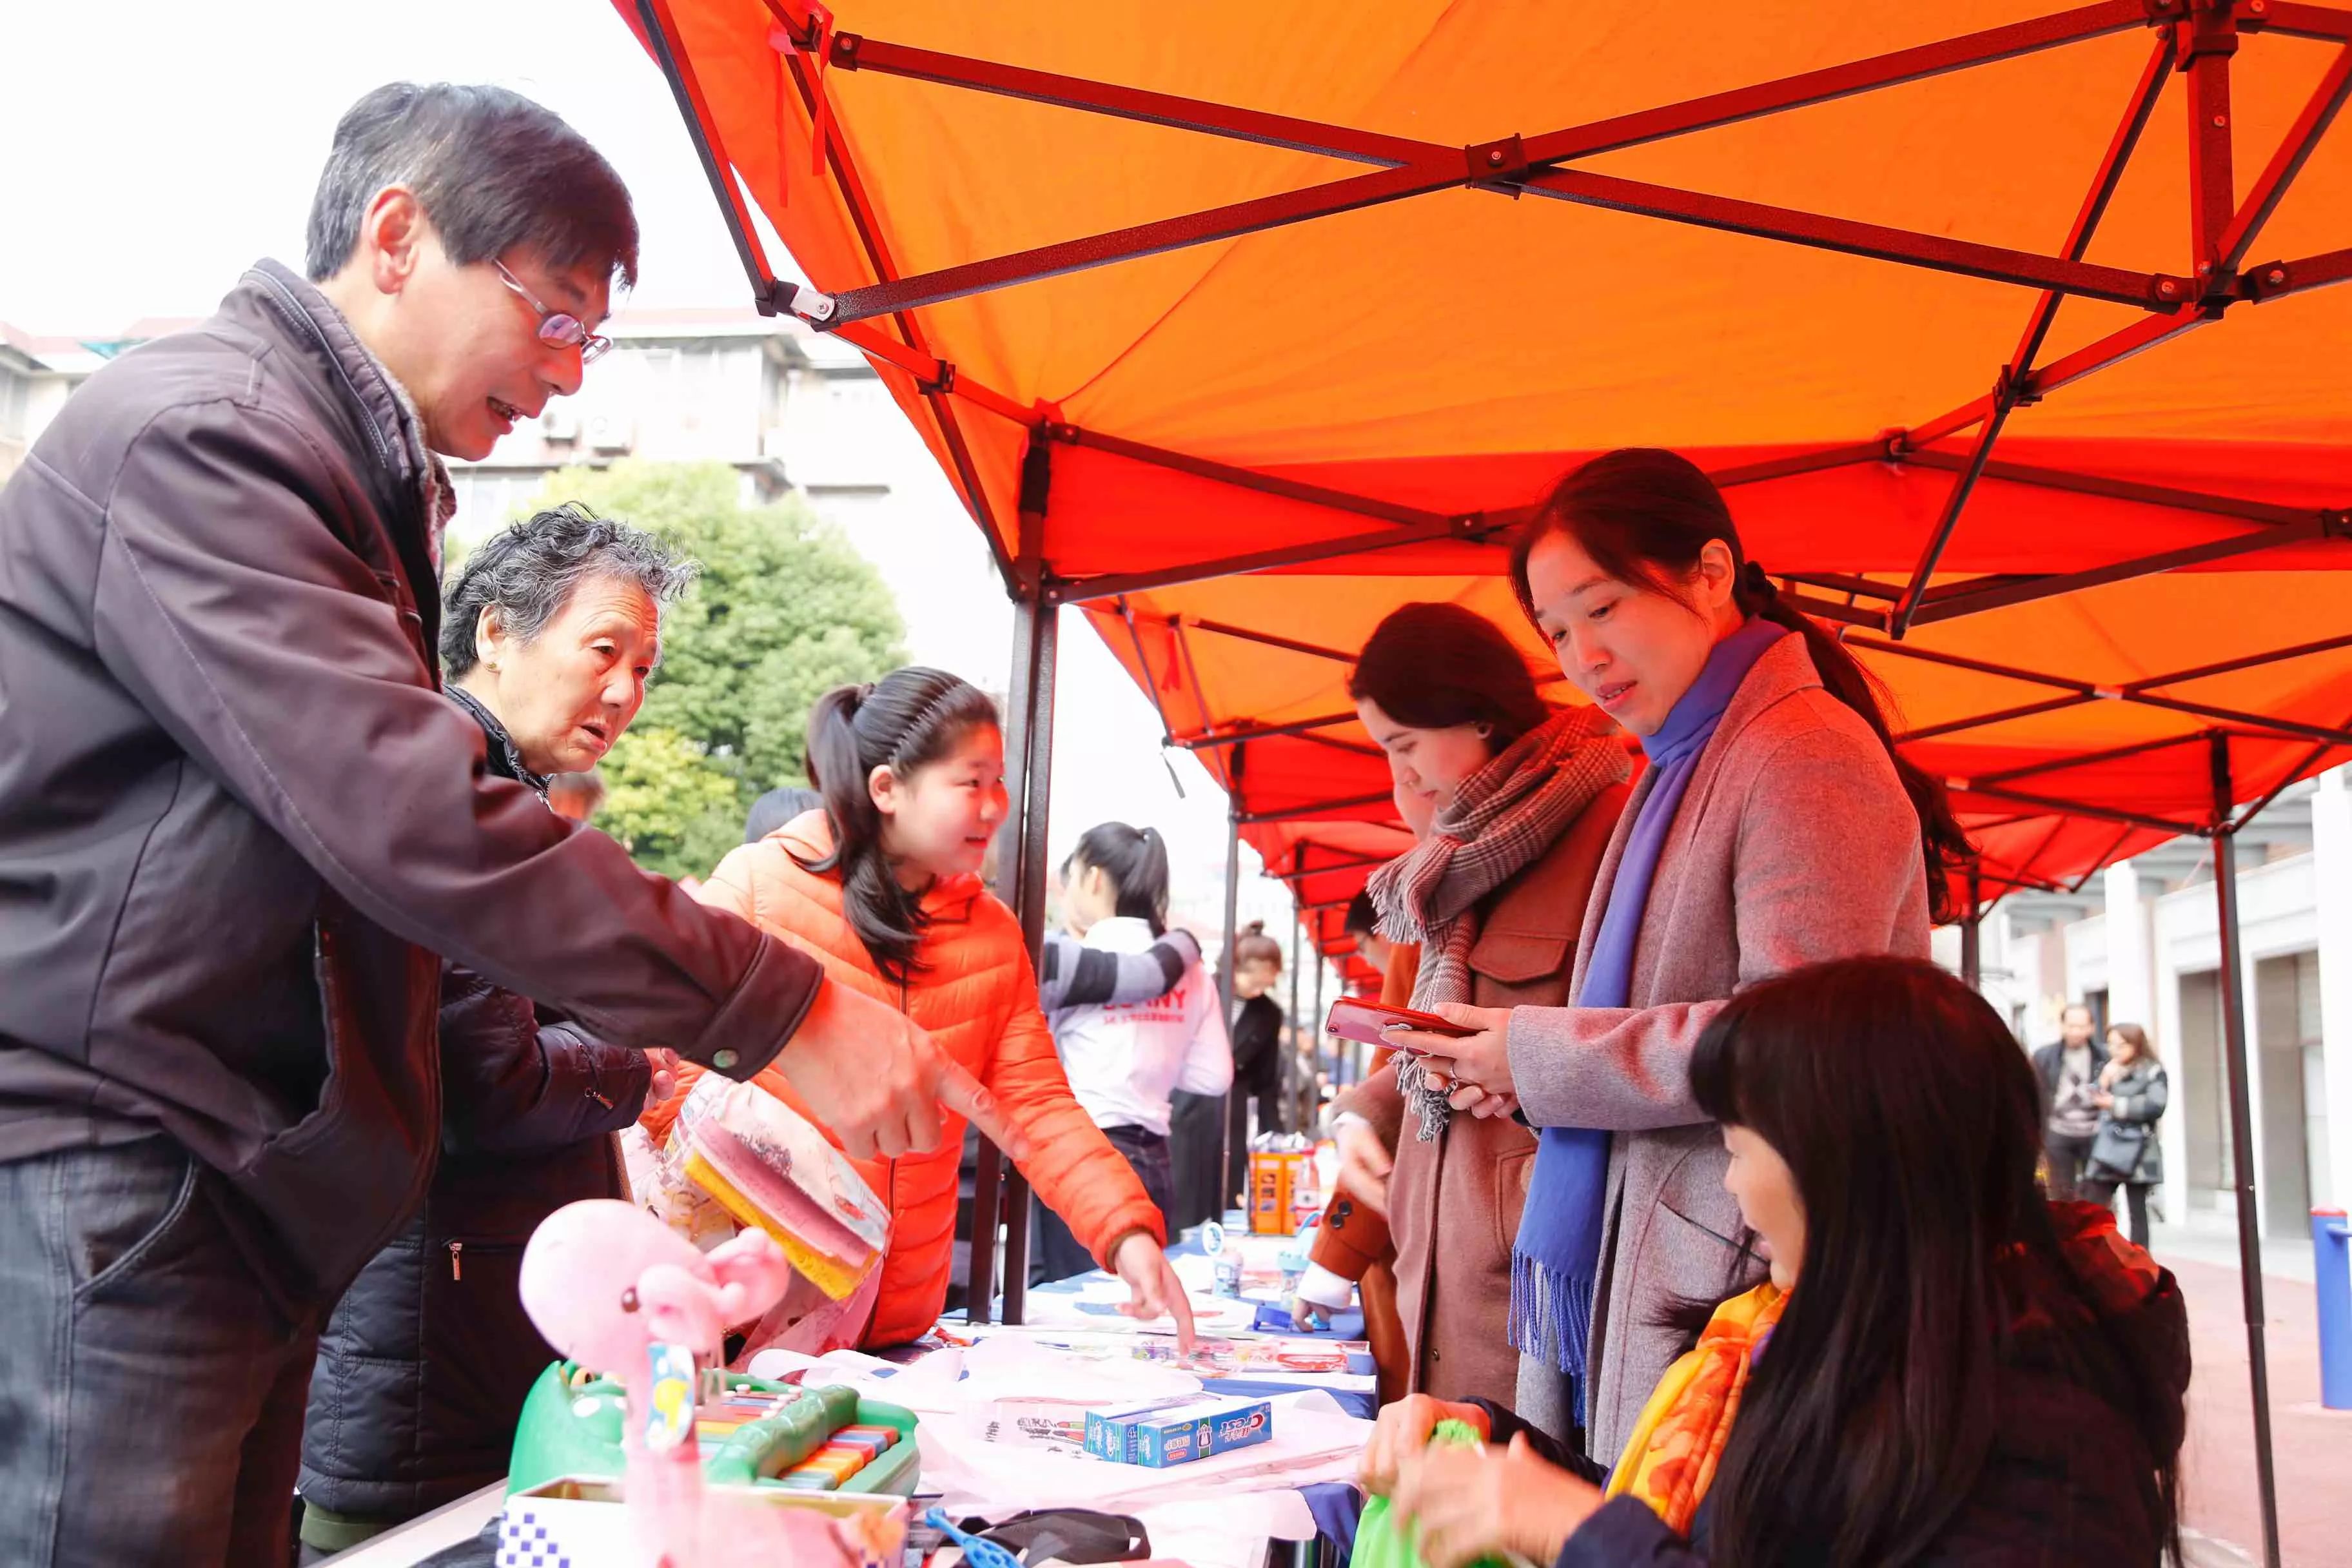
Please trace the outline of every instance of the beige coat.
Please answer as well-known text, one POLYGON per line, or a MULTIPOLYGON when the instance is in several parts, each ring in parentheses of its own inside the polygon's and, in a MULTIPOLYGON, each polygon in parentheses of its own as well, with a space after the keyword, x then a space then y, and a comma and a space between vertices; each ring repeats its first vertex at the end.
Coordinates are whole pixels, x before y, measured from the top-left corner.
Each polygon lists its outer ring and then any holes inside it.
MULTIPOLYGON (((1586 1452, 1604 1465, 1615 1462, 1644 1401, 1682 1345, 1656 1319, 1677 1300, 1715 1300, 1761 1278, 1760 1268, 1740 1262, 1741 1218, 1721 1183, 1728 1163, 1718 1133, 1691 1099, 1686 1067, 1701 1030, 1735 990, 1812 962, 1866 953, 1925 956, 1929 949, 1927 887, 1918 822, 1883 746, 1861 718, 1823 689, 1801 637, 1777 641, 1748 672, 1700 758, 1660 857, 1637 939, 1628 1009, 1519 1008, 1508 1030, 1513 1078, 1526 1115, 1533 1123, 1612 1131, 1600 1272, 1593 1308, 1586 1452)), ((1583 985, 1588 960, 1630 830, 1654 774, 1643 774, 1610 842, 1580 940, 1572 994, 1583 985)), ((1520 1413, 1551 1428, 1561 1419, 1563 1383, 1555 1368, 1529 1360, 1520 1369, 1520 1413)))
MULTIPOLYGON (((1391 1073, 1379 1071, 1337 1107, 1367 1117, 1397 1155, 1389 1192, 1397 1303, 1410 1357, 1409 1390, 1456 1401, 1483 1396, 1507 1405, 1514 1395, 1517 1359, 1507 1338, 1512 1253, 1536 1145, 1534 1133, 1516 1121, 1456 1115, 1435 1142, 1420 1140, 1391 1073)), ((1556 1006, 1565 999, 1585 910, 1605 846, 1631 792, 1618 784, 1599 794, 1548 852, 1488 897, 1470 955, 1473 1005, 1486 1007, 1556 1006)))

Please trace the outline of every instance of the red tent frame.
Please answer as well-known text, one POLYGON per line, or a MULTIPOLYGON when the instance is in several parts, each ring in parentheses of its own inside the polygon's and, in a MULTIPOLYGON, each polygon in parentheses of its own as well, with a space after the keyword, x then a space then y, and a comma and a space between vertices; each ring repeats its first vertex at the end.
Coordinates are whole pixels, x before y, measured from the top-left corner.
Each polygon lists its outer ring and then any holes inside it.
MULTIPOLYGON (((1044 921, 1045 843, 1058 605, 1108 604, 1136 635, 1129 594, 1444 540, 1490 541, 1517 519, 1510 512, 1444 513, 1283 478, 1085 429, 979 383, 931 352, 914 313, 923 305, 1454 188, 1567 201, 2034 289, 2016 347, 1990 370, 1988 391, 1926 423, 1716 473, 1727 488, 1850 464, 1886 462, 1951 470, 1958 478, 1906 582, 1794 572, 1782 589, 1811 614, 1866 632, 1881 655, 1956 660, 1904 642, 1913 626, 2290 545, 2352 538, 2352 515, 1995 459, 1994 451, 2011 412, 2242 308, 2352 279, 2352 248, 2247 265, 2265 223, 2352 92, 2352 10, 2278 0, 2105 0, 2039 18, 1539 135, 1454 147, 927 50, 833 29, 825 12, 797 0, 761 0, 789 47, 781 63, 820 144, 876 282, 831 295, 773 277, 666 0, 620 0, 670 82, 762 312, 795 314, 909 374, 939 426, 957 489, 985 536, 1019 615, 1007 739, 1014 805, 1004 887, 1034 944, 1044 921), (2157 37, 2063 247, 2046 256, 1609 176, 1565 165, 1574 160, 2141 27, 2157 37), (1349 160, 1370 171, 1281 194, 909 276, 895 268, 858 171, 824 132, 824 69, 872 72, 1349 160), (1373 525, 1308 543, 1129 573, 1057 574, 1042 545, 1056 447, 1081 447, 1319 508, 1373 525), (2196 510, 2229 524, 2215 539, 2084 570, 1932 582, 1976 488, 1984 478, 2196 510), (2135 272, 2083 259, 2169 74, 2188 78, 2192 272, 2135 272), (2243 42, 2268 34, 2336 42, 2340 51, 2242 201, 2234 200, 2230 63, 2243 42), (961 421, 972 409, 1030 429, 1011 542, 975 468, 961 421), (2072 295, 2138 306, 2146 317, 2056 361, 2039 360, 2058 304, 2072 295), (1935 445, 1973 431, 1964 451, 1935 445)), ((2244 1290, 2266 1562, 2278 1562, 2252 1149, 2232 837, 2271 796, 2352 741, 2352 714, 2332 728, 2198 703, 2163 690, 2195 679, 2352 645, 2336 637, 2109 689, 2059 674, 1958 660, 2052 690, 2049 698, 1935 726, 1938 736, 2102 700, 2148 705, 2211 720, 2209 730, 2102 756, 2205 744, 2213 790, 2208 814, 2189 821, 2017 785, 2091 761, 2080 756, 1955 783, 1957 794, 2027 818, 2105 820, 2121 829, 2107 858, 2151 832, 2213 839, 2222 945, 2221 984, 2244 1290), (2241 734, 2310 740, 2307 761, 2242 812, 2236 798, 2231 744, 2241 734)), ((1354 716, 1182 731, 1161 708, 1167 742, 1203 753, 1234 800, 1227 893, 1230 935, 1243 829, 1329 815, 1386 815, 1384 792, 1252 811, 1243 787, 1250 745, 1276 739, 1362 750, 1318 733, 1354 716)), ((1017 1174, 1009 1183, 1007 1318, 1021 1314, 1026 1207, 1017 1174)), ((1984 888, 2042 885, 2028 858, 2010 873, 1973 872, 1965 946, 1971 975, 1984 888)), ((1245 637, 1342 660, 1348 656, 1250 628, 1197 621, 1176 629, 1245 637)), ((986 1312, 996 1264, 992 1235, 974 1237, 975 1310, 986 1312)), ((983 1161, 982 1194, 992 1196, 999 1175, 992 1149, 983 1161)), ((1309 875, 1303 847, 1286 878, 1309 875)))

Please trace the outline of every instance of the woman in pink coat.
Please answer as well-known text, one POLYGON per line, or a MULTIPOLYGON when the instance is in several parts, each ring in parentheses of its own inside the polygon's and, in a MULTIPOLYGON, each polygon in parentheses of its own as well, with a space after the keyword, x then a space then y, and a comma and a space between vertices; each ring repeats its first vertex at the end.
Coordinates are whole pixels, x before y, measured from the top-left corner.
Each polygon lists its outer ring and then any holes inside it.
POLYGON ((1650 762, 1605 853, 1577 952, 1570 1006, 1444 1010, 1480 1032, 1465 1039, 1399 1032, 1400 1043, 1438 1056, 1457 1108, 1526 1117, 1542 1134, 1514 1258, 1511 1339, 1520 1352, 1519 1414, 1605 1463, 1615 1456, 1655 1383, 1684 1346, 1669 1318, 1678 1303, 1715 1301, 1753 1286, 1763 1275, 1722 1181, 1727 1159, 1718 1131, 1692 1097, 1686 1064, 1704 1025, 1737 989, 1815 961, 1879 952, 1925 957, 1931 915, 1941 915, 1948 868, 1968 847, 1938 786, 1896 756, 1870 679, 1831 635, 1784 603, 1743 549, 1721 493, 1698 468, 1670 452, 1630 449, 1597 458, 1561 480, 1517 544, 1512 563, 1518 599, 1571 681, 1640 739, 1650 762))

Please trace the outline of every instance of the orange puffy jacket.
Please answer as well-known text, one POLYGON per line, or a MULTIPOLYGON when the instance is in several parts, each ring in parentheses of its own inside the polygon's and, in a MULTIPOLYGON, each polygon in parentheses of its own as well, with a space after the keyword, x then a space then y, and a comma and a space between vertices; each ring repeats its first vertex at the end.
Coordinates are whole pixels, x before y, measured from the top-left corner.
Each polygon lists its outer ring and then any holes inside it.
MULTIPOLYGON (((812 811, 762 840, 730 851, 697 896, 820 958, 829 978, 897 1006, 928 1032, 937 1046, 982 1081, 1028 1137, 1032 1152, 1022 1173, 1100 1262, 1125 1236, 1142 1230, 1165 1244, 1164 1220, 1125 1160, 1099 1131, 1071 1093, 1038 1001, 1034 971, 1014 914, 970 876, 941 883, 926 896, 918 969, 905 987, 884 981, 844 914, 840 882, 802 866, 830 853, 830 834, 823 814, 812 811)), ((905 1342, 929 1331, 942 1309, 950 1276, 963 1120, 950 1116, 941 1147, 929 1153, 857 1163, 858 1173, 890 1208, 893 1224, 875 1312, 861 1342, 868 1348, 905 1342)), ((672 1099, 647 1110, 641 1121, 657 1143, 664 1139, 699 1069, 685 1065, 672 1099)), ((772 1067, 752 1081, 815 1121, 772 1067)))

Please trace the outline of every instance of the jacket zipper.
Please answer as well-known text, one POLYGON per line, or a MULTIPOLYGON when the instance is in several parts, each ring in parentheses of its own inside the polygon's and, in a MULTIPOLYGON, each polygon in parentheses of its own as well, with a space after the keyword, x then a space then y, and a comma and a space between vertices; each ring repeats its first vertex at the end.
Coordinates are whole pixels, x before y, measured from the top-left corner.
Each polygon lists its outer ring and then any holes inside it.
POLYGON ((463 1242, 453 1239, 446 1244, 453 1282, 462 1279, 462 1266, 461 1258, 463 1247, 463 1242))
MULTIPOLYGON (((886 1210, 893 1215, 898 1212, 896 1188, 898 1162, 894 1158, 885 1160, 886 1173, 886 1210)), ((911 1004, 908 982, 902 978, 898 985, 899 1011, 911 1021, 911 1004)))

